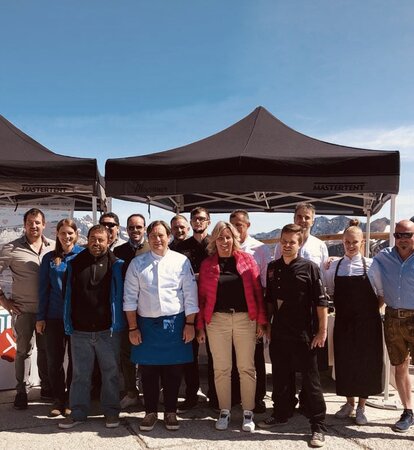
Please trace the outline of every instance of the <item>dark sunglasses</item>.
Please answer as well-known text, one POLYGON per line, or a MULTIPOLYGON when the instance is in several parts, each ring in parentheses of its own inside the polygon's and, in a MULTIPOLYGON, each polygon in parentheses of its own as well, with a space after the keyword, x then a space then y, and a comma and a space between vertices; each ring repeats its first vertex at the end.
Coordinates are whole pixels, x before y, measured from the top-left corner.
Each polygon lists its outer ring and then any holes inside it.
POLYGON ((410 232, 394 232, 393 235, 395 239, 403 239, 401 238, 411 239, 413 237, 414 233, 410 232))
POLYGON ((128 226, 128 230, 131 231, 139 230, 143 230, 145 228, 142 226, 128 226))
POLYGON ((111 229, 119 225, 115 224, 117 223, 107 222, 103 222, 100 224, 106 227, 111 229))

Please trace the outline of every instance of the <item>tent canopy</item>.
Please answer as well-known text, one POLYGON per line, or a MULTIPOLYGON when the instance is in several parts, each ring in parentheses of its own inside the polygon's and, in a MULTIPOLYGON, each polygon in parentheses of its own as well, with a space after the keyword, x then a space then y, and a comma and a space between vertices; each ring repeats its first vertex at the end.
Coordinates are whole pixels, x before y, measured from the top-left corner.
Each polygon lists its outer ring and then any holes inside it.
POLYGON ((6 205, 29 204, 34 201, 47 200, 51 198, 74 198, 76 210, 92 210, 92 196, 96 196, 101 204, 105 200, 104 183, 103 179, 99 173, 96 159, 70 157, 57 154, 52 152, 24 133, 0 115, 0 205, 6 205))
POLYGON ((345 214, 364 215, 376 213, 389 198, 391 194, 397 194, 399 187, 399 151, 370 150, 348 147, 325 142, 306 136, 288 127, 262 107, 258 107, 245 118, 219 133, 194 143, 172 150, 136 157, 109 159, 106 163, 106 194, 122 200, 146 202, 172 211, 189 211, 200 203, 212 212, 225 212, 237 208, 243 208, 249 211, 291 212, 299 201, 310 201, 314 203, 319 214, 345 214))

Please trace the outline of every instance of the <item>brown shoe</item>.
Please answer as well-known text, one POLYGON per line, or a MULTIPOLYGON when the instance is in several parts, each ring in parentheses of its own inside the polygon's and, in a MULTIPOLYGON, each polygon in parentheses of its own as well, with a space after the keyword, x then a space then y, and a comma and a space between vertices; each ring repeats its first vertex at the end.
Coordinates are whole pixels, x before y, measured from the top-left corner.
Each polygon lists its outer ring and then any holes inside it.
POLYGON ((140 430, 143 431, 151 431, 154 427, 158 419, 158 414, 156 413, 147 413, 141 422, 139 426, 140 430))
POLYGON ((166 429, 171 431, 175 431, 179 429, 179 425, 176 414, 177 413, 165 413, 164 416, 164 421, 166 429))

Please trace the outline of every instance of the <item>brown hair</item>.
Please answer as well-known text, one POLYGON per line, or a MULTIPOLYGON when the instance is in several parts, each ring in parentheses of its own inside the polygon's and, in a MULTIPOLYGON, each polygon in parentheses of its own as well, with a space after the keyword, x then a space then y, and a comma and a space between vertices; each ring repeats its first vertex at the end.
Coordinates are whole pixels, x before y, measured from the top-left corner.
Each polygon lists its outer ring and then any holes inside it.
POLYGON ((286 224, 282 229, 280 237, 281 236, 285 233, 294 233, 298 235, 299 240, 299 244, 302 244, 303 240, 303 230, 301 226, 294 224, 286 224))
POLYGON ((147 230, 147 236, 149 236, 154 228, 157 226, 163 226, 165 229, 168 237, 169 236, 171 235, 171 230, 169 226, 165 221, 161 220, 155 220, 148 225, 147 230))
POLYGON ((54 253, 54 262, 58 267, 62 261, 64 254, 63 248, 58 236, 59 231, 63 226, 67 226, 73 229, 76 235, 74 241, 74 245, 77 241, 78 236, 77 231, 77 226, 73 219, 67 218, 68 219, 63 219, 59 221, 56 227, 56 243, 54 253))

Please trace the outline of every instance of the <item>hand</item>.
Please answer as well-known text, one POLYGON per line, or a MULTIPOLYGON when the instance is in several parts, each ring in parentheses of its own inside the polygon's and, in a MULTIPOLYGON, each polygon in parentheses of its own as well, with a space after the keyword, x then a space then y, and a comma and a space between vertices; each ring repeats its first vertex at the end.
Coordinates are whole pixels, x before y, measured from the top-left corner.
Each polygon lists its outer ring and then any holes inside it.
POLYGON ((320 330, 315 336, 312 341, 311 345, 311 349, 318 347, 322 348, 324 345, 327 335, 327 331, 325 330, 320 330))
POLYGON ((325 270, 329 270, 329 268, 332 262, 336 260, 336 259, 340 259, 337 257, 332 256, 328 257, 328 258, 323 265, 325 270))
POLYGON ((138 345, 142 343, 142 338, 141 333, 139 329, 137 329, 133 331, 129 331, 129 339, 132 345, 138 345))
POLYGON ((205 343, 206 341, 206 335, 204 329, 200 329, 202 330, 197 330, 197 340, 199 344, 205 343))
POLYGON ((44 332, 46 327, 46 323, 45 320, 39 320, 41 321, 36 321, 36 332, 39 334, 43 335, 44 332))
POLYGON ((195 330, 194 325, 188 324, 187 323, 184 327, 183 332, 183 340, 187 343, 191 342, 194 339, 195 335, 195 330))
POLYGON ((256 334, 256 338, 259 339, 263 337, 266 333, 267 327, 266 325, 258 324, 257 323, 256 334))
POLYGON ((0 297, 0 304, 10 313, 8 314, 13 314, 17 315, 21 314, 21 312, 19 308, 10 297, 9 299, 4 295, 0 297))

